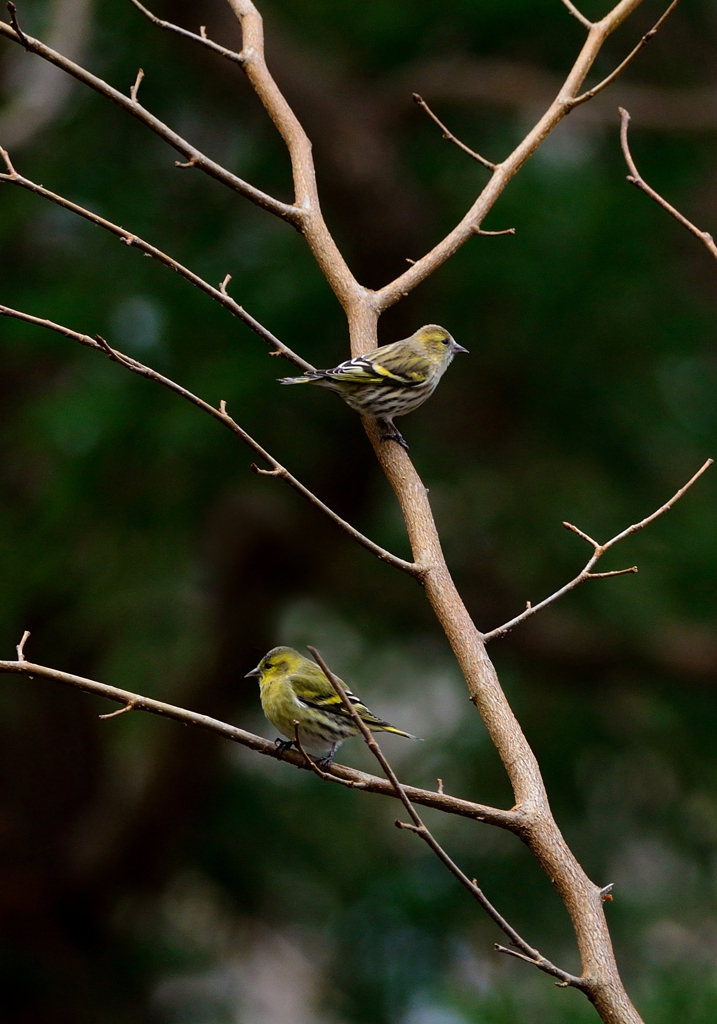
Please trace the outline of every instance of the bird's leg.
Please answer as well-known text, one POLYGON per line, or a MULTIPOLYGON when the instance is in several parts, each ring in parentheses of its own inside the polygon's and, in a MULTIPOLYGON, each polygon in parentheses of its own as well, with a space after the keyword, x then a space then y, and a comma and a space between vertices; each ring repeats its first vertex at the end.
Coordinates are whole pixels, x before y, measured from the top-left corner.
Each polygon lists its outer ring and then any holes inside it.
POLYGON ((334 756, 339 744, 334 742, 328 754, 321 758, 316 760, 316 764, 323 770, 325 771, 329 770, 333 762, 334 756))
POLYGON ((274 756, 281 759, 284 753, 290 749, 294 744, 294 740, 283 740, 280 738, 275 739, 275 748, 276 748, 274 756))
POLYGON ((392 419, 388 418, 383 418, 378 420, 381 430, 378 438, 382 441, 394 441, 402 446, 406 451, 410 450, 408 444, 395 426, 392 419))

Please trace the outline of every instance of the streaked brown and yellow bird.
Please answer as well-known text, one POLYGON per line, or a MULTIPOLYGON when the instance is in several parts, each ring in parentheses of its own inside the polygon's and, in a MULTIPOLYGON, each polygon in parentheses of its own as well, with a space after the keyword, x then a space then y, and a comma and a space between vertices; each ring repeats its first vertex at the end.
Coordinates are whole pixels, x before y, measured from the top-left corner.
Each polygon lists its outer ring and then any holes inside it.
POLYGON ((394 440, 408 450, 408 446, 393 422, 394 418, 405 415, 417 408, 430 397, 457 352, 467 352, 444 328, 431 324, 420 328, 410 337, 379 348, 370 353, 347 360, 333 369, 308 371, 300 377, 280 379, 283 384, 316 384, 338 393, 350 407, 362 415, 373 417, 383 424, 382 440, 394 440))
MULTIPOLYGON (((319 666, 291 647, 279 646, 269 651, 254 669, 246 673, 246 677, 258 677, 261 703, 266 718, 282 735, 288 738, 286 743, 277 740, 278 747, 286 749, 295 741, 295 722, 299 722, 299 738, 303 746, 313 750, 331 749, 319 762, 324 767, 330 766, 337 748, 342 742, 360 731, 330 681, 319 666)), ((375 716, 344 684, 348 698, 362 719, 373 732, 382 731, 412 739, 416 738, 375 716)))

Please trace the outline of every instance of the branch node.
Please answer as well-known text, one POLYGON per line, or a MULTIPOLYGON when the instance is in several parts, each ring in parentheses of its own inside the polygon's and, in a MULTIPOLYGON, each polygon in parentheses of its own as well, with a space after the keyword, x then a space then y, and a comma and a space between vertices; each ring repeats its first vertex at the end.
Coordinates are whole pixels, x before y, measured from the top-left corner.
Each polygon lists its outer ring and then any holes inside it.
POLYGON ((7 5, 7 9, 10 15, 11 24, 18 36, 23 46, 27 52, 31 52, 31 46, 28 38, 19 26, 17 15, 16 5, 12 0, 8 0, 7 5))
POLYGON ((437 780, 437 787, 438 785, 437 792, 442 795, 443 795, 444 791, 443 786, 443 781, 440 777, 437 780))
MULTIPOLYGON (((681 0, 672 0, 668 7, 652 28, 642 37, 634 48, 612 73, 607 76, 596 85, 577 96, 568 98, 568 105, 571 109, 591 99, 614 82, 632 62, 653 37, 681 0)), ((563 0, 567 7, 570 0, 563 0)), ((571 3, 568 9, 572 9, 571 3)))
POLYGON ((226 401, 224 400, 220 400, 219 409, 220 413, 224 416, 227 416, 226 401))
POLYGON ((197 165, 198 161, 193 155, 188 161, 184 162, 175 160, 175 167, 180 168, 192 168, 197 165))
POLYGON ((137 103, 137 96, 139 88, 143 80, 145 73, 141 67, 138 71, 134 84, 130 90, 130 98, 133 102, 137 103))
POLYGON ((232 274, 226 274, 226 275, 222 282, 220 283, 219 288, 221 294, 227 298, 229 298, 228 294, 226 289, 232 278, 232 274))
POLYGON ((27 660, 24 655, 24 647, 26 642, 31 635, 30 631, 25 630, 22 637, 20 644, 16 645, 17 659, 20 662, 24 662, 27 660))
POLYGON ((203 40, 207 41, 208 37, 207 38, 206 26, 202 25, 200 27, 200 36, 203 40))

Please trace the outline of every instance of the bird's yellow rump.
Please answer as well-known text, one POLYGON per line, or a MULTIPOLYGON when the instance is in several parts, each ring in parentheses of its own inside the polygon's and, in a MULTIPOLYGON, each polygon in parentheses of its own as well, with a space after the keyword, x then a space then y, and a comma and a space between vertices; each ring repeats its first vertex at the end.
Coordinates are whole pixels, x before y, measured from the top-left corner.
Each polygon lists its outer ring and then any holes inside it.
POLYGON ((361 414, 375 418, 383 424, 382 439, 396 441, 407 449, 406 443, 392 420, 413 411, 430 397, 457 352, 468 352, 465 348, 457 343, 448 331, 438 325, 427 325, 420 328, 410 337, 376 349, 367 355, 353 358, 332 369, 309 371, 300 377, 280 379, 283 384, 313 383, 329 389, 339 394, 350 407, 361 414))
MULTIPOLYGON (((345 739, 357 734, 359 730, 331 683, 319 666, 290 647, 280 646, 268 652, 254 669, 247 673, 245 677, 258 677, 262 707, 267 719, 284 736, 288 738, 287 747, 295 740, 295 722, 299 722, 299 737, 303 746, 316 750, 331 749, 320 763, 327 767, 331 764, 336 750, 345 739)), ((345 687, 348 698, 362 719, 372 731, 384 731, 412 739, 417 738, 376 717, 349 689, 345 687)))

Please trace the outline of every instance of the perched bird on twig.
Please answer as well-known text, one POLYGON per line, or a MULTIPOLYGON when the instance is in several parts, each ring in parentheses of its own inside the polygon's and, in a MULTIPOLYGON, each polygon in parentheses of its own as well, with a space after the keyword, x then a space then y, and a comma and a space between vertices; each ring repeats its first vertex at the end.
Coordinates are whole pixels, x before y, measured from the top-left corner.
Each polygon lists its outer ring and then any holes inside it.
MULTIPOLYGON (((294 742, 297 721, 301 745, 316 750, 331 749, 318 763, 326 768, 330 766, 337 748, 346 739, 357 734, 359 730, 330 681, 319 666, 290 647, 281 646, 272 649, 246 677, 258 677, 262 707, 268 721, 289 739, 285 742, 277 741, 279 749, 288 749, 294 742)), ((376 717, 344 684, 348 698, 362 719, 372 731, 388 732, 411 739, 415 737, 376 717)))
POLYGON ((351 408, 361 414, 375 418, 383 424, 382 440, 394 440, 408 450, 408 446, 392 421, 395 417, 404 415, 419 407, 433 392, 457 352, 468 352, 465 348, 457 343, 448 331, 436 325, 425 325, 410 337, 379 348, 364 356, 359 356, 346 361, 333 369, 308 371, 300 377, 280 379, 283 384, 313 383, 337 392, 351 408))

